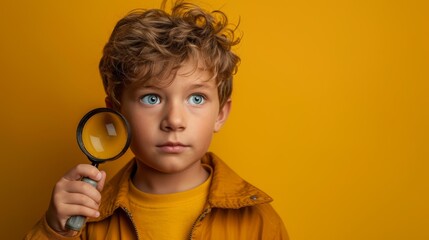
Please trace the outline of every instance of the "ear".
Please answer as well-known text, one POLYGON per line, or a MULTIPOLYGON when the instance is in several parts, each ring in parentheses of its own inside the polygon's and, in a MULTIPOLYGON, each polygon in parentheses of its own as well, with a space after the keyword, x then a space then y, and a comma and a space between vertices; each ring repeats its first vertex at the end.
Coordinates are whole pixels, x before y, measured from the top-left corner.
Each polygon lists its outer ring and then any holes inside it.
POLYGON ((111 98, 108 96, 106 96, 105 99, 105 104, 107 108, 113 108, 113 104, 111 98))
POLYGON ((214 132, 218 132, 224 124, 226 121, 229 115, 231 109, 231 105, 232 103, 231 99, 228 99, 224 105, 220 110, 218 114, 217 120, 216 120, 214 128, 214 132))

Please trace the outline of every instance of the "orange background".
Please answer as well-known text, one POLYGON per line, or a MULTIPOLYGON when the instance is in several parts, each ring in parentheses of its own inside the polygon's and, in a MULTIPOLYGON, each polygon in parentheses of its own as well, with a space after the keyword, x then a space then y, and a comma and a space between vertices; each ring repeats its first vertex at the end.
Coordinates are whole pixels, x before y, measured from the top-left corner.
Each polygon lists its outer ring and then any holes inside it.
MULTIPOLYGON (((274 206, 282 217, 292 239, 302 240, 409 239, 418 240, 429 239, 429 173, 429 96, 429 6, 427 0, 390 1, 374 0, 352 1, 330 0, 289 1, 277 0, 253 1, 216 0, 199 3, 208 8, 222 8, 234 23, 241 19, 240 29, 244 34, 243 42, 237 50, 243 60, 236 79, 232 114, 224 129, 215 138, 212 149, 242 176, 274 197, 274 206)), ((159 7, 159 1, 122 1, 117 0, 91 1, 21 1, 1 1, 0 7, 1 129, 1 217, 0 232, 2 239, 20 239, 46 210, 53 185, 71 166, 88 161, 76 146, 75 131, 78 121, 90 109, 103 106, 104 94, 97 68, 102 48, 116 22, 130 10, 139 7, 159 7)), ((132 156, 129 154, 120 160, 100 166, 111 176, 132 156)))

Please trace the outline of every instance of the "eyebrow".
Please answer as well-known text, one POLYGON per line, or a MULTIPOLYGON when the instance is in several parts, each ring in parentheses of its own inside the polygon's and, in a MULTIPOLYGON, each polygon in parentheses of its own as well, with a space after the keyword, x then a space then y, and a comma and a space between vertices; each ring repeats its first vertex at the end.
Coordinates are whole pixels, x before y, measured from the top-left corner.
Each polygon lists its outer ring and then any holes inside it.
POLYGON ((162 87, 158 87, 154 85, 142 85, 136 88, 139 89, 153 89, 158 90, 162 89, 162 87))
POLYGON ((190 89, 209 89, 212 87, 208 84, 200 83, 196 84, 192 84, 194 85, 190 86, 190 89))
MULTIPOLYGON (((208 89, 213 88, 210 85, 204 82, 203 83, 199 83, 193 84, 189 87, 190 90, 199 89, 208 89)), ((143 86, 139 86, 138 89, 148 89, 161 90, 166 87, 162 87, 154 85, 141 85, 143 86)))

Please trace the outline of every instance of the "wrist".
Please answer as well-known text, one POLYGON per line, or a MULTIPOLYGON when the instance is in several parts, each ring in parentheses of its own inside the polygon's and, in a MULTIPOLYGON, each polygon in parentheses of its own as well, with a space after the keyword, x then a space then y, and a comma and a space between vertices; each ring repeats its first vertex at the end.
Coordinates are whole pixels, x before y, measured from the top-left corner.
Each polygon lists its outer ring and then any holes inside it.
POLYGON ((53 239, 62 239, 62 237, 68 237, 66 238, 75 237, 79 235, 79 232, 71 230, 65 229, 67 230, 62 230, 60 223, 55 223, 55 220, 52 220, 52 217, 49 217, 49 213, 47 212, 44 217, 44 222, 43 220, 45 230, 49 234, 47 235, 51 235, 56 238, 53 239))

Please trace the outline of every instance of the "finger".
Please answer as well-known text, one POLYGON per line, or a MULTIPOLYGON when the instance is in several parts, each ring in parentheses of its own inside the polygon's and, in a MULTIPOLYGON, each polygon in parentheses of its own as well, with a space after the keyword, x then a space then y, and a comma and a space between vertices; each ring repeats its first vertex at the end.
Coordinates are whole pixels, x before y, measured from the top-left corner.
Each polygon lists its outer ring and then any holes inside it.
POLYGON ((66 198, 69 202, 51 202, 50 206, 47 212, 47 220, 50 226, 57 230, 65 230, 64 226, 67 219, 73 216, 79 215, 87 217, 94 217, 94 218, 99 216, 98 208, 98 204, 86 197, 78 194, 68 194, 66 198))
POLYGON ((73 182, 68 182, 63 185, 60 189, 62 190, 58 191, 58 196, 66 198, 68 194, 81 194, 87 196, 97 203, 100 203, 101 199, 101 195, 99 191, 91 185, 88 183, 81 181, 71 181, 73 182))
POLYGON ((68 204, 61 207, 65 210, 63 210, 63 214, 64 218, 61 220, 65 222, 68 218, 69 218, 73 216, 78 216, 78 215, 86 217, 90 217, 95 218, 99 216, 100 214, 98 210, 93 208, 81 205, 69 204, 68 204))
POLYGON ((95 203, 100 203, 101 199, 101 195, 99 191, 91 185, 85 182, 81 181, 61 181, 56 184, 56 185, 54 190, 52 194, 53 202, 56 203, 62 203, 66 201, 70 194, 80 194, 85 195, 92 199, 95 203))
POLYGON ((63 176, 63 179, 70 181, 74 181, 79 180, 83 177, 87 177, 93 179, 94 181, 98 181, 101 179, 102 175, 99 170, 95 167, 91 165, 87 164, 80 164, 73 168, 63 176))
POLYGON ((99 206, 99 203, 93 200, 93 199, 86 195, 75 193, 71 193, 73 194, 68 194, 62 203, 62 205, 78 205, 96 210, 98 210, 99 206))

